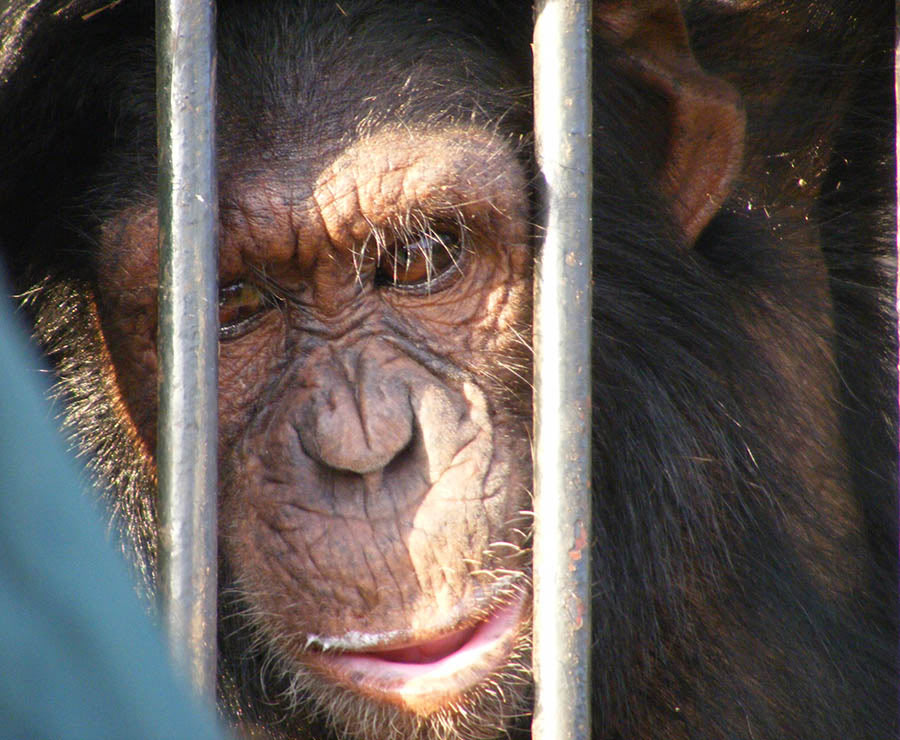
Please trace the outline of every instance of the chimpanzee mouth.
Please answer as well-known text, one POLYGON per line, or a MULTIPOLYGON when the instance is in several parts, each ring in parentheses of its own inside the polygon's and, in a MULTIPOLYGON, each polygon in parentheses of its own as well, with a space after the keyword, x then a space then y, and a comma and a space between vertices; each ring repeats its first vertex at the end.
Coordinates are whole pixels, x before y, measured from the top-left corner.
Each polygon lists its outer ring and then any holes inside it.
POLYGON ((446 633, 436 638, 361 651, 309 652, 304 656, 306 662, 335 682, 378 701, 394 704, 421 714, 428 714, 452 702, 505 664, 514 648, 521 629, 525 599, 520 599, 500 607, 482 622, 446 633))

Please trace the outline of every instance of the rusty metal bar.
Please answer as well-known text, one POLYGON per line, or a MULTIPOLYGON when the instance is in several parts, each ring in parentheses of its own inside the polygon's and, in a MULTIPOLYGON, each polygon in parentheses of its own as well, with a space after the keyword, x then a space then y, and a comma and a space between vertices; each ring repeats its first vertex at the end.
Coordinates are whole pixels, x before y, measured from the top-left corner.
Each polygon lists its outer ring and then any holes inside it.
POLYGON ((199 694, 211 701, 215 698, 216 650, 217 377, 218 325, 217 292, 217 195, 215 173, 214 118, 215 63, 214 7, 212 0, 157 0, 157 102, 159 163, 159 411, 157 460, 159 480, 160 544, 160 595, 173 661, 193 682, 199 694))
POLYGON ((591 116, 590 2, 583 0, 539 0, 535 7, 534 52, 536 153, 543 193, 542 224, 547 231, 535 267, 535 409, 534 664, 536 695, 533 735, 535 740, 587 740, 590 736, 590 575, 591 289, 591 201, 592 197, 591 116))

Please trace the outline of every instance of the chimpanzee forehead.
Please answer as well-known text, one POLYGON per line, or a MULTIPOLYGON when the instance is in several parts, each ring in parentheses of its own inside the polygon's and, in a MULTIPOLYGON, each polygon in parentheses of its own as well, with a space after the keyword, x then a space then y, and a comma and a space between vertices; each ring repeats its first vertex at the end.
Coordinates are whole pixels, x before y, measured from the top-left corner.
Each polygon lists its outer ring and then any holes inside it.
MULTIPOLYGON (((322 168, 349 146, 386 128, 482 129, 491 135, 526 137, 531 129, 530 56, 530 3, 435 1, 413 3, 376 0, 343 0, 339 3, 304 0, 293 4, 234 0, 221 0, 217 6, 217 140, 220 182, 267 173, 288 177, 322 168), (521 54, 510 54, 510 45, 522 46, 521 54), (530 62, 517 68, 511 59, 530 62)), ((106 214, 154 197, 157 177, 155 155, 156 114, 152 26, 135 23, 137 38, 121 40, 106 54, 116 85, 110 96, 116 101, 117 135, 101 166, 93 210, 106 214)))
POLYGON ((460 12, 462 3, 405 3, 352 0, 346 3, 305 2, 287 7, 265 3, 226 2, 219 7, 219 136, 226 159, 237 154, 230 142, 252 142, 256 152, 275 158, 304 156, 316 158, 380 128, 383 124, 479 125, 525 131, 530 128, 529 70, 512 69, 502 46, 512 43, 499 26, 499 16, 473 6, 471 13, 460 12), (484 44, 484 25, 497 21, 497 48, 484 44))

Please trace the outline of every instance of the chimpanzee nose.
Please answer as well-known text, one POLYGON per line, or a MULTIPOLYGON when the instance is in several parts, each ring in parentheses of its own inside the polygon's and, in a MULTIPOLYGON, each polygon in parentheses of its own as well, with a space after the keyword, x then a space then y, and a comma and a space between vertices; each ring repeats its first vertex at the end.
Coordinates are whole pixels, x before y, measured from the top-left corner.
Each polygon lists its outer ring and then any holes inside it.
POLYGON ((333 469, 361 474, 374 472, 385 467, 411 442, 414 428, 414 415, 410 400, 410 388, 401 375, 389 373, 380 362, 373 358, 359 361, 350 375, 337 362, 328 368, 328 377, 318 378, 314 389, 304 404, 296 427, 304 451, 311 457, 333 469))

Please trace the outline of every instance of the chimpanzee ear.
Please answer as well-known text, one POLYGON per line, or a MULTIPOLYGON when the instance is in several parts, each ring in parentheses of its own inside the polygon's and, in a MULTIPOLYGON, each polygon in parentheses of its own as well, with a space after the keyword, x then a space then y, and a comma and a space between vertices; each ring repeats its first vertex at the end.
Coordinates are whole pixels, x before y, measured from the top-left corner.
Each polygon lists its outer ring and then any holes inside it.
POLYGON ((671 102, 671 126, 661 184, 672 204, 673 212, 689 244, 693 244, 730 192, 741 165, 745 132, 745 119, 740 98, 729 84, 704 72, 691 51, 686 28, 678 0, 596 0, 594 8, 594 31, 627 54, 643 78, 663 93, 671 102))

